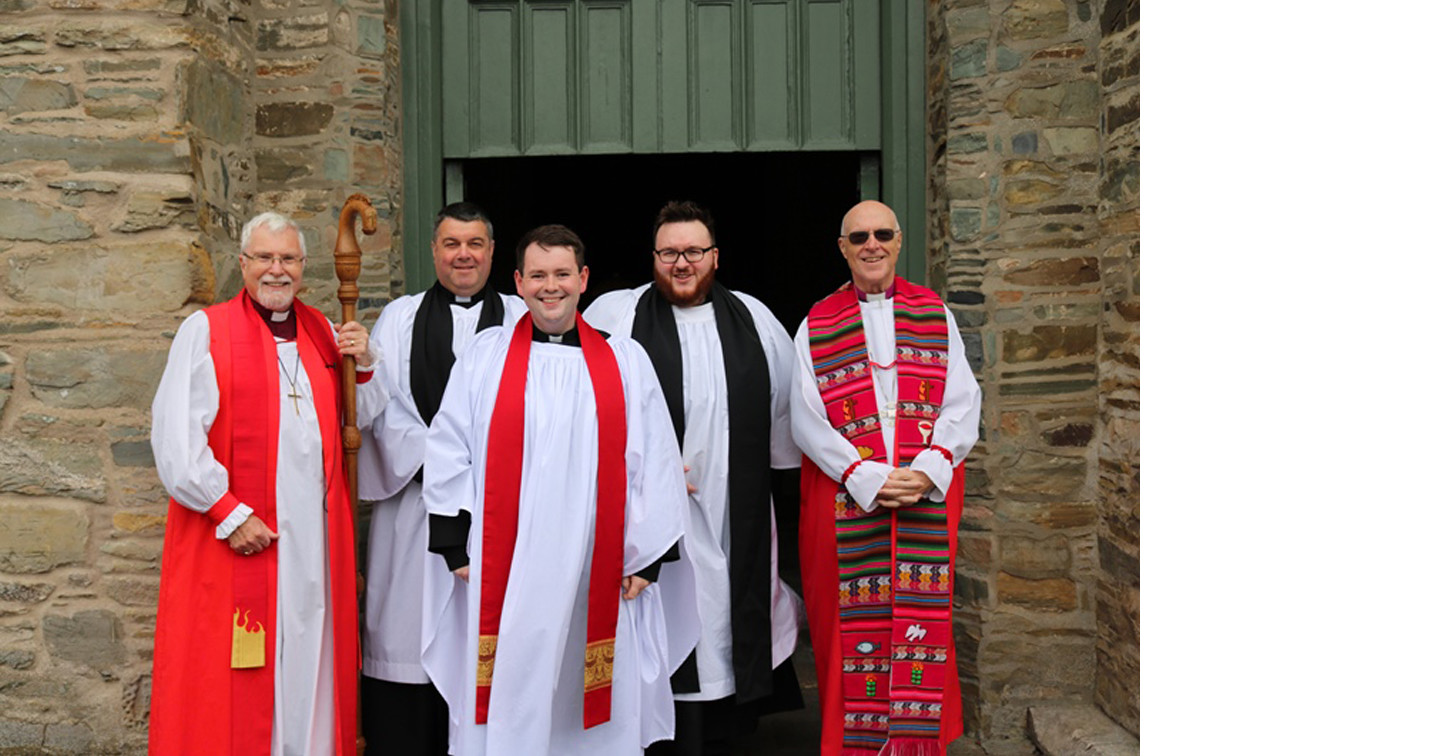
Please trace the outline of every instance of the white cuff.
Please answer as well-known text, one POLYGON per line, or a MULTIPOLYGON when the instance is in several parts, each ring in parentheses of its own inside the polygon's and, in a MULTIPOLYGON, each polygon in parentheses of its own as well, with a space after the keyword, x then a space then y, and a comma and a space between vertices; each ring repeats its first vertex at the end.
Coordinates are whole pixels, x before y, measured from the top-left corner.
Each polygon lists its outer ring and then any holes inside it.
POLYGON ((239 503, 226 518, 216 528, 216 538, 222 540, 226 539, 246 520, 253 514, 253 510, 244 503, 239 503))
POLYGON ((868 513, 877 508, 876 497, 894 468, 887 464, 874 461, 862 461, 845 481, 846 489, 862 510, 868 513))
POLYGON ((933 449, 925 449, 916 455, 910 466, 912 470, 925 473, 932 482, 933 488, 924 495, 930 500, 936 502, 943 502, 953 477, 953 467, 949 461, 942 453, 933 449))

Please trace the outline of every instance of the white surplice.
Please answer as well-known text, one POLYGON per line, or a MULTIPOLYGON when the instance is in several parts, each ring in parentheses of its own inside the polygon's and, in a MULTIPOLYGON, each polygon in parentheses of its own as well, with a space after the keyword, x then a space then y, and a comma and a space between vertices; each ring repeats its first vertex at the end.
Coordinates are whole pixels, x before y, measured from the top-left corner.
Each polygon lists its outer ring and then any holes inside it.
MULTIPOLYGON (((952 313, 945 307, 948 342, 948 359, 945 393, 929 444, 951 451, 953 462, 931 448, 918 453, 909 468, 926 473, 934 485, 928 496, 935 501, 942 501, 953 477, 953 468, 961 463, 977 441, 981 393, 970 367, 952 313)), ((795 379, 792 383, 792 426, 798 447, 828 476, 836 481, 860 456, 854 445, 831 425, 815 380, 807 317, 798 328, 794 341, 798 362, 795 379)), ((882 436, 889 460, 895 460, 895 428, 893 407, 896 400, 895 335, 893 299, 875 296, 859 302, 877 402, 880 408, 882 436)), ((874 498, 894 467, 891 463, 867 460, 861 463, 845 482, 847 490, 864 511, 872 511, 877 505, 874 498)))
MULTIPOLYGON (((442 557, 428 551, 429 527, 420 484, 413 479, 423 463, 427 428, 415 404, 410 382, 413 326, 424 292, 399 298, 385 307, 374 328, 371 342, 389 357, 377 370, 375 380, 384 382, 389 401, 365 434, 358 458, 360 497, 374 502, 368 542, 363 653, 363 673, 369 677, 398 683, 419 684, 430 682, 421 663, 424 622, 449 591, 453 578, 442 557)), ((467 308, 458 304, 448 305, 452 319, 452 353, 458 358, 472 341, 484 306, 482 302, 467 308)), ((512 325, 527 312, 522 299, 501 294, 505 309, 501 328, 512 325)))
MULTIPOLYGON (((443 402, 427 438, 424 496, 428 512, 449 516, 471 511, 469 582, 454 580, 423 654, 425 669, 447 701, 451 717, 451 752, 463 756, 637 754, 652 741, 673 737, 673 707, 668 677, 681 660, 668 658, 668 632, 694 635, 698 628, 666 627, 660 591, 648 589, 629 602, 616 591, 619 613, 616 631, 611 720, 588 730, 582 729, 582 680, 586 630, 586 609, 595 514, 598 433, 594 395, 580 348, 547 343, 532 343, 525 392, 525 428, 523 454, 517 533, 499 633, 487 725, 475 724, 479 591, 482 580, 483 492, 490 421, 513 328, 496 328, 483 332, 454 366, 443 402)), ((629 339, 611 338, 624 386, 627 422, 624 575, 633 574, 658 560, 680 537, 685 490, 681 462, 660 387, 642 347, 629 339)), ((677 576, 662 570, 660 585, 677 576)))
MULTIPOLYGON (((276 594, 275 689, 272 736, 272 754, 332 753, 334 736, 332 612, 328 600, 330 586, 323 449, 309 376, 299 361, 296 342, 276 339, 279 378, 278 411, 279 424, 275 482, 276 522, 278 557, 276 594), (291 399, 292 379, 300 400, 291 399)), ((228 473, 214 458, 207 439, 219 408, 219 391, 209 347, 210 323, 203 311, 189 315, 177 333, 152 406, 152 445, 159 477, 171 495, 186 508, 204 513, 229 490, 228 473)), ((384 389, 373 379, 357 388, 357 416, 364 425, 384 402, 384 389)), ((243 501, 217 530, 217 537, 227 536, 254 511, 243 501)), ((237 377, 244 374, 245 366, 236 366, 237 377)))
MULTIPOLYGON (((702 632, 695 650, 700 691, 675 695, 676 701, 716 700, 736 693, 732 654, 729 505, 729 412, 724 358, 711 302, 688 308, 672 307, 681 348, 685 424, 684 463, 690 468, 685 478, 698 491, 689 495, 681 564, 693 570, 702 632)), ((798 468, 801 459, 790 429, 790 387, 795 359, 788 333, 768 309, 752 295, 731 291, 748 308, 757 329, 769 369, 771 431, 769 439, 753 439, 753 443, 768 443, 771 467, 778 469, 798 468)), ((779 579, 773 501, 770 514, 771 666, 775 667, 793 654, 798 632, 798 597, 779 579)), ((652 283, 633 289, 610 292, 596 299, 584 313, 588 323, 617 335, 628 336, 632 333, 636 304, 652 283)), ((755 472, 768 477, 769 469, 755 472)))

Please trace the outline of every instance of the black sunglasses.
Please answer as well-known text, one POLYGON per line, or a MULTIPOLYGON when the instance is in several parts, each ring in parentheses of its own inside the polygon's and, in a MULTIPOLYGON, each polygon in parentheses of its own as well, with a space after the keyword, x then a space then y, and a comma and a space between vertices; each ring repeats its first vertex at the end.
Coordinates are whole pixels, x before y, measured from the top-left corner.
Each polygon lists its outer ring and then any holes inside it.
MULTIPOLYGON (((847 236, 848 241, 853 245, 861 245, 866 243, 872 231, 852 231, 847 236)), ((895 237, 896 231, 892 229, 875 229, 873 233, 877 241, 883 243, 891 241, 895 237)))

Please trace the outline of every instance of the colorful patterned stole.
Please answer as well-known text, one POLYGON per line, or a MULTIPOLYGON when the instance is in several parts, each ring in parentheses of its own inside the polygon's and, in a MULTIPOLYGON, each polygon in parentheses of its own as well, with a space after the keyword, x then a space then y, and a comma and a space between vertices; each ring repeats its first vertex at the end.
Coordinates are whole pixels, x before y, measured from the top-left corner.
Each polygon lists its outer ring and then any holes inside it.
MULTIPOLYGON (((627 482, 625 460, 627 432, 623 385, 615 355, 603 336, 577 316, 576 324, 596 403, 598 431, 598 459, 596 515, 588 600, 583 706, 585 729, 610 720, 615 637, 622 579, 627 482)), ((532 335, 532 317, 527 313, 515 326, 505 361, 489 429, 485 481, 482 541, 476 717, 477 724, 487 723, 502 612, 517 533, 519 499, 524 446, 525 388, 532 335)))
MULTIPOLYGON (((834 493, 844 720, 843 754, 873 754, 887 746, 886 753, 942 753, 939 737, 946 668, 952 661, 950 556, 945 503, 924 499, 912 506, 863 512, 841 482, 834 493)), ((853 285, 849 283, 813 307, 809 314, 809 340, 818 387, 831 424, 855 446, 863 460, 887 461, 859 303, 853 285)), ((948 335, 943 302, 932 292, 897 277, 894 303, 897 379, 895 435, 899 466, 907 466, 928 444, 944 395, 948 358, 948 335)))

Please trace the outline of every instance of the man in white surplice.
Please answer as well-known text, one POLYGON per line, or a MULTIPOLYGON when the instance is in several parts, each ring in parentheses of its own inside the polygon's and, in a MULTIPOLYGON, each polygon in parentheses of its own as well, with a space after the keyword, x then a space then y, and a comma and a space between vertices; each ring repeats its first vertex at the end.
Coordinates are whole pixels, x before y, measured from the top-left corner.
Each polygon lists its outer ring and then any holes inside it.
MULTIPOLYGON (((654 745, 651 754, 730 754, 739 738, 754 728, 758 715, 803 705, 793 667, 787 663, 795 648, 798 626, 797 596, 779 578, 771 491, 771 470, 798 468, 801 459, 789 425, 790 384, 795 357, 788 333, 763 303, 744 293, 731 291, 714 280, 719 256, 711 213, 689 201, 668 203, 659 211, 653 231, 655 284, 601 295, 584 314, 594 326, 636 339, 646 348, 666 394, 676 434, 683 434, 682 451, 690 490, 681 561, 669 569, 693 569, 703 633, 672 681, 676 699, 677 727, 675 742, 654 745)), ((662 586, 668 603, 674 591, 662 586)))
MULTIPOLYGON (((463 755, 637 754, 649 743, 673 736, 673 707, 667 678, 679 660, 670 658, 670 632, 692 645, 697 627, 666 627, 660 592, 645 589, 681 536, 685 490, 682 466, 659 386, 642 347, 627 338, 604 339, 578 317, 575 310, 588 278, 582 242, 564 226, 546 226, 530 231, 517 246, 516 285, 530 312, 513 328, 492 328, 479 335, 458 361, 427 439, 424 500, 430 514, 470 522, 463 546, 470 563, 455 570, 460 579, 443 605, 423 655, 424 666, 450 706, 452 753, 463 755), (613 672, 593 678, 590 648, 613 649, 613 672), (608 699, 592 712, 592 682, 608 683, 608 699), (587 627, 598 612, 616 612, 612 627, 587 627), (623 527, 623 540, 596 537, 603 527, 623 527), (613 570, 591 570, 603 554, 613 557, 613 570), (618 494, 624 506, 617 526, 613 504, 618 494)), ((432 551, 454 551, 446 529, 432 527, 432 551)))
POLYGON ((448 730, 445 704, 421 666, 423 617, 449 593, 454 578, 441 555, 430 553, 427 514, 421 499, 425 434, 442 398, 455 358, 486 328, 511 325, 527 311, 521 298, 498 293, 488 282, 494 251, 493 224, 477 205, 461 201, 442 208, 434 219, 431 248, 437 282, 427 291, 397 299, 383 309, 373 333, 374 344, 389 357, 377 372, 391 399, 366 434, 360 451, 359 480, 361 498, 374 501, 368 546, 362 689, 363 724, 370 756, 445 754, 448 730))
MULTIPOLYGON (((152 444, 159 477, 173 498, 167 527, 156 645, 150 750, 159 753, 206 753, 230 730, 231 753, 320 754, 354 750, 355 670, 345 657, 356 652, 353 534, 338 446, 338 355, 354 356, 361 371, 357 397, 360 424, 365 426, 385 401, 384 387, 368 375, 379 359, 360 323, 346 322, 338 331, 317 311, 298 301, 306 260, 304 239, 294 221, 269 211, 256 216, 242 228, 240 266, 245 289, 233 300, 190 315, 178 330, 152 406, 152 444), (269 649, 261 639, 256 659, 237 659, 243 633, 232 630, 231 612, 246 603, 248 594, 262 597, 247 609, 256 617, 274 616, 269 649), (273 355, 276 364, 264 365, 257 355, 273 355)), ((254 619, 252 629, 269 623, 254 619)))

